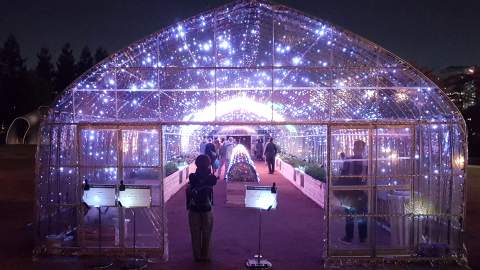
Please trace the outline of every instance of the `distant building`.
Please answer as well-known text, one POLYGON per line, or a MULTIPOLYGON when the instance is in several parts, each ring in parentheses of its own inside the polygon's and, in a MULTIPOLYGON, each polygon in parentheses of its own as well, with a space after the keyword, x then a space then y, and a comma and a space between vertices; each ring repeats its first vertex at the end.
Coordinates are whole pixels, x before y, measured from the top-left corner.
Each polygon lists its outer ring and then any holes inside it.
POLYGON ((480 67, 476 66, 456 66, 452 67, 448 67, 437 72, 436 73, 435 79, 438 84, 459 109, 463 111, 476 104, 480 96, 480 67))

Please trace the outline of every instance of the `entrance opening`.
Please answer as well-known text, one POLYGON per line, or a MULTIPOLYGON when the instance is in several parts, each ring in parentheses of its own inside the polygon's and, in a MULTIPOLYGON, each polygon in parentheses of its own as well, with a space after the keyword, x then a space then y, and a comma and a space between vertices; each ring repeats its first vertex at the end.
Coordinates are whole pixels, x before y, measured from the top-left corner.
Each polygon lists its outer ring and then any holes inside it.
MULTIPOLYGON (((202 140, 210 138, 214 140, 233 138, 237 144, 243 144, 249 152, 260 178, 258 185, 270 186, 275 182, 278 188, 278 209, 265 213, 263 219, 263 254, 275 263, 308 267, 313 262, 320 262, 324 252, 326 226, 325 219, 325 189, 326 181, 327 127, 320 125, 233 125, 225 124, 223 125, 171 125, 163 127, 165 156, 166 165, 174 162, 188 166, 190 174, 195 168, 191 164, 199 153, 202 140), (263 155, 263 150, 269 138, 273 138, 280 152, 277 156, 275 174, 269 174, 263 155), (261 159, 256 159, 258 150, 256 143, 263 141, 261 159), (305 174, 307 168, 312 170, 316 169, 316 179, 305 174), (298 179, 306 179, 302 185, 298 179)), ((217 262, 242 265, 245 259, 250 257, 256 252, 258 237, 258 210, 246 208, 242 205, 230 203, 229 196, 237 196, 227 186, 231 184, 224 179, 225 169, 222 168, 218 182, 214 189, 214 227, 212 237, 212 255, 217 262)), ((187 264, 192 261, 190 235, 185 205, 185 192, 181 192, 184 184, 179 188, 164 186, 165 191, 177 191, 166 203, 168 226, 168 235, 170 263, 176 265, 187 264)), ((178 185, 177 174, 165 177, 164 185, 178 185)))

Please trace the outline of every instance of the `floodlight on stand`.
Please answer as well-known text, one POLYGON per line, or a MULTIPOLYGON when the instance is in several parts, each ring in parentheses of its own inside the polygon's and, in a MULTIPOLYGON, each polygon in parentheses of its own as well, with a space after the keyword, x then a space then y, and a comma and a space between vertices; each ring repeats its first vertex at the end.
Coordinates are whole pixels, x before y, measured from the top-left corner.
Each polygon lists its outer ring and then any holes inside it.
POLYGON ((83 205, 87 207, 86 210, 88 211, 89 207, 93 207, 97 208, 98 212, 98 221, 97 225, 98 235, 98 252, 97 257, 86 263, 88 263, 87 267, 95 269, 104 269, 108 268, 113 264, 111 260, 102 253, 102 222, 101 207, 106 207, 115 206, 116 199, 115 192, 115 187, 112 185, 92 185, 91 187, 86 179, 83 184, 83 189, 84 193, 82 197, 83 205))
POLYGON ((249 259, 245 262, 245 266, 249 269, 271 269, 273 264, 262 256, 262 211, 269 211, 277 207, 277 190, 276 183, 273 183, 272 186, 246 186, 246 190, 245 205, 246 207, 258 209, 259 213, 258 246, 258 251, 253 258, 249 259))
POLYGON ((151 206, 151 188, 147 186, 135 186, 129 185, 127 188, 121 180, 119 188, 118 204, 123 208, 130 209, 132 213, 133 219, 133 257, 125 258, 124 260, 120 260, 120 268, 125 269, 143 269, 147 267, 148 263, 147 258, 138 258, 136 254, 136 213, 135 208, 147 208, 151 206))

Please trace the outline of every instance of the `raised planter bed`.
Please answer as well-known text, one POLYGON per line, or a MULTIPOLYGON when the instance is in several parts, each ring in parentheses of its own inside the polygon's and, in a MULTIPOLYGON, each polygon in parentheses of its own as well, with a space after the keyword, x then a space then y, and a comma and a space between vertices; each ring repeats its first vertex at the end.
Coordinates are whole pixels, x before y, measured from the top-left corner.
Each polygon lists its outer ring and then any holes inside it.
POLYGON ((190 173, 195 172, 196 167, 194 163, 191 163, 190 165, 182 169, 177 171, 170 175, 164 178, 163 182, 164 192, 164 202, 168 201, 171 197, 179 191, 182 187, 188 183, 188 177, 190 173))
POLYGON ((303 193, 317 204, 323 208, 324 208, 325 199, 325 195, 327 194, 326 188, 326 184, 320 181, 313 178, 302 171, 295 168, 289 164, 285 162, 280 158, 276 158, 276 166, 281 174, 303 193))

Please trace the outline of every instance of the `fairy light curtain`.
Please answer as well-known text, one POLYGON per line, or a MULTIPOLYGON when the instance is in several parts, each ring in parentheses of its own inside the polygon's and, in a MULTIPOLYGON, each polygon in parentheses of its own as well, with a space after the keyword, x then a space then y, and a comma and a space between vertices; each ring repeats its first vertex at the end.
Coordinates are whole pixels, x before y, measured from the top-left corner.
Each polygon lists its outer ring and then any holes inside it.
MULTIPOLYGON (((464 190, 466 154, 465 124, 460 113, 437 86, 407 63, 379 46, 339 27, 289 8, 264 1, 240 1, 207 12, 175 24, 149 36, 112 55, 82 75, 59 96, 52 106, 47 120, 43 123, 37 161, 37 229, 38 243, 45 243, 47 236, 73 231, 83 223, 82 211, 78 211, 82 181, 87 178, 99 183, 117 183, 122 179, 137 183, 148 183, 156 193, 161 194, 161 181, 158 177, 165 158, 172 159, 185 153, 195 153, 199 138, 195 132, 202 123, 236 123, 261 125, 280 124, 285 126, 285 146, 293 152, 301 145, 307 160, 327 165, 330 178, 338 176, 342 160, 341 152, 348 156, 353 138, 363 138, 367 144, 368 184, 364 189, 369 192, 369 222, 391 230, 400 223, 392 216, 403 215, 398 220, 409 225, 409 242, 402 238, 378 238, 357 249, 343 246, 337 241, 343 229, 343 214, 333 200, 327 212, 330 231, 325 243, 330 255, 350 256, 370 254, 380 247, 390 247, 393 255, 398 249, 413 255, 424 245, 445 244, 454 253, 461 255, 464 208, 464 190), (388 212, 393 218, 386 220, 378 198, 391 199, 391 194, 401 196, 406 189, 409 194, 405 202, 410 207, 398 207, 388 212), (182 124, 186 124, 164 130, 174 144, 166 142, 159 125, 182 124), (312 123, 320 126, 320 131, 311 127, 312 123), (378 186, 387 191, 376 191, 378 186)), ((140 247, 164 250, 163 203, 159 194, 152 210, 144 213, 147 236, 152 234, 157 241, 140 243, 140 247)), ((118 222, 122 214, 112 211, 111 224, 120 224, 112 230, 111 248, 127 248, 129 241, 122 229, 131 225, 118 222)), ((78 248, 88 245, 76 238, 71 245, 78 248)))

